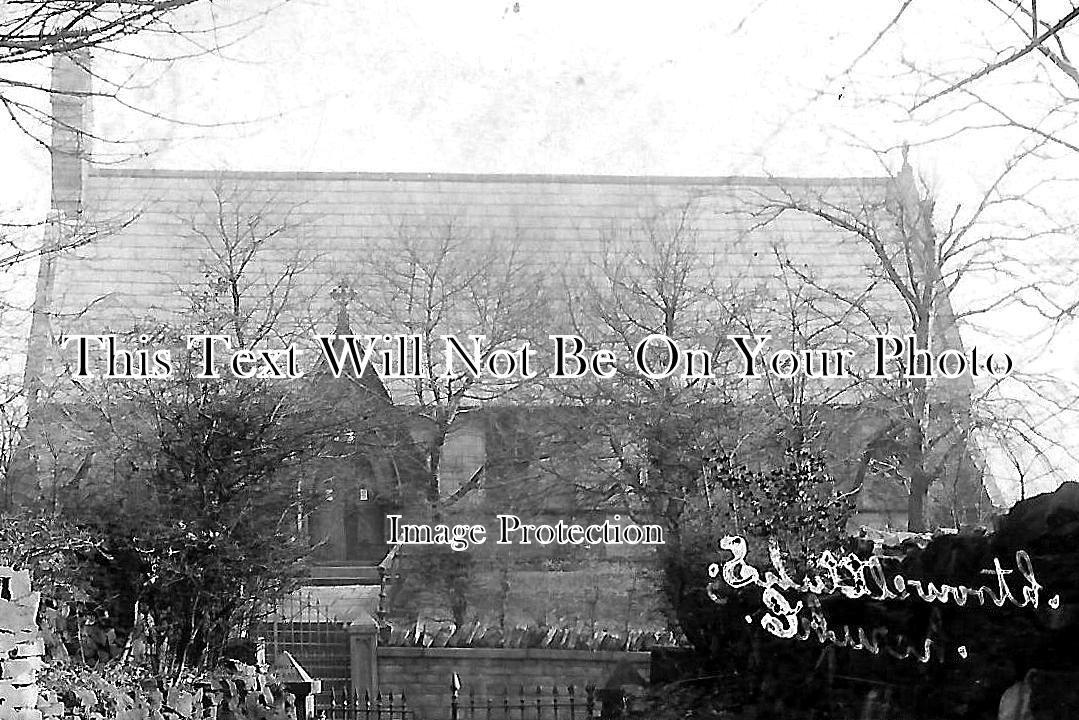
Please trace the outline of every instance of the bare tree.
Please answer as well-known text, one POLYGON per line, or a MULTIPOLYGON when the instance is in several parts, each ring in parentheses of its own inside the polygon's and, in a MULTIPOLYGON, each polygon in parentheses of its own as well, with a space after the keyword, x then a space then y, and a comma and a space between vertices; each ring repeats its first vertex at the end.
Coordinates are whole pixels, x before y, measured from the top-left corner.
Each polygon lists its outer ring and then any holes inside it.
MULTIPOLYGON (((770 227, 771 240, 725 238, 719 244, 696 229, 697 200, 612 234, 590 265, 568 275, 566 309, 575 332, 588 340, 588 354, 608 347, 622 360, 613 378, 560 381, 551 388, 563 404, 562 432, 551 432, 544 469, 575 487, 585 507, 604 507, 661 522, 676 540, 684 506, 709 491, 702 485, 702 462, 719 452, 762 470, 784 462, 787 452, 809 452, 826 457, 839 492, 855 495, 880 468, 869 449, 880 445, 883 429, 891 423, 878 405, 868 401, 862 376, 820 378, 826 356, 850 345, 853 325, 869 334, 887 324, 879 309, 854 309, 808 278, 787 256, 783 239, 770 227), (752 348, 755 336, 768 336, 768 352, 780 349, 813 354, 814 370, 783 375, 767 372, 744 378, 745 360, 729 336, 742 336, 752 348), (637 368, 637 347, 649 335, 671 338, 680 348, 683 363, 667 378, 648 377, 637 368), (754 252, 754 261, 775 271, 748 280, 729 268, 741 267, 750 251, 742 242, 769 247, 771 255, 754 252)), ((659 369, 670 358, 662 340, 641 358, 659 369)), ((863 289, 872 300, 880 288, 863 289)))
POLYGON ((276 349, 308 330, 303 323, 314 319, 320 286, 309 281, 316 256, 305 248, 303 227, 289 208, 217 183, 194 214, 182 216, 182 228, 201 273, 175 279, 183 305, 176 313, 155 318, 152 328, 137 324, 120 338, 123 349, 138 347, 141 337, 150 337, 158 349, 173 349, 171 372, 155 379, 95 377, 64 382, 40 402, 33 430, 42 462, 38 478, 20 477, 27 505, 42 507, 88 531, 109 560, 91 568, 85 619, 117 629, 127 655, 144 641, 159 671, 174 675, 188 666, 216 658, 231 633, 257 617, 301 580, 312 545, 307 518, 317 512, 335 475, 346 475, 386 449, 372 435, 373 424, 346 385, 318 374, 288 383, 258 377, 202 379, 199 353, 175 353, 189 334, 231 335, 235 348, 276 349))
MULTIPOLYGON (((42 83, 23 70, 27 64, 67 57, 82 65, 88 63, 91 51, 131 53, 120 47, 125 39, 146 34, 185 36, 189 38, 187 55, 207 52, 197 38, 215 25, 212 14, 198 19, 182 10, 204 4, 201 0, 148 0, 137 2, 122 0, 93 1, 89 0, 49 0, 45 2, 15 1, 5 3, 0 12, 0 104, 9 120, 30 137, 48 150, 48 140, 41 132, 64 119, 55 117, 40 99, 62 93, 77 98, 106 98, 125 102, 120 96, 125 80, 111 80, 98 72, 96 86, 88 85, 63 89, 42 83)), ((138 59, 142 61, 175 59, 167 56, 146 54, 138 59)), ((160 114, 143 108, 145 114, 160 114)))
POLYGON ((189 318, 197 318, 202 326, 215 332, 227 331, 239 347, 254 347, 270 343, 284 346, 309 338, 323 318, 317 317, 330 293, 329 281, 313 282, 315 265, 324 259, 319 251, 305 243, 306 229, 298 217, 303 207, 286 204, 273 195, 264 196, 219 177, 212 183, 210 197, 194 208, 195 216, 179 217, 187 237, 201 247, 199 264, 202 283, 182 289, 190 307, 185 309, 189 318))
POLYGON ((169 14, 198 0, 152 0, 148 2, 94 2, 83 0, 60 0, 53 2, 23 2, 17 0, 6 5, 4 14, 0 21, 0 63, 10 63, 36 60, 71 51, 97 47, 123 37, 166 25, 164 21, 169 14))
MULTIPOLYGON (((391 395, 398 407, 416 419, 426 477, 427 499, 436 517, 481 485, 486 465, 481 463, 469 477, 448 483, 444 473, 443 452, 460 416, 466 411, 506 402, 509 398, 524 399, 531 381, 520 364, 510 373, 508 354, 520 359, 522 347, 540 351, 548 307, 547 279, 527 255, 524 238, 485 237, 453 221, 437 228, 415 228, 399 223, 395 239, 369 249, 356 265, 354 287, 368 287, 369 292, 357 294, 356 306, 367 332, 412 336, 417 341, 421 364, 419 375, 386 382, 391 395), (474 373, 467 360, 477 363, 481 372, 474 373), (459 346, 450 345, 445 337, 457 339, 459 346)), ((531 372, 538 372, 540 361, 533 359, 531 372)), ((383 372, 396 372, 402 368, 382 368, 383 372)))
MULTIPOLYGON (((899 103, 905 97, 909 112, 924 111, 937 106, 941 112, 954 112, 965 104, 944 108, 945 100, 963 98, 984 104, 1010 127, 1045 135, 1040 131, 1009 119, 1005 107, 995 108, 980 95, 979 86, 989 84, 1008 73, 1021 81, 1041 85, 1046 92, 1061 101, 1066 100, 1068 88, 1079 87, 1079 74, 1067 50, 1075 39, 1079 10, 1070 3, 1041 3, 1037 0, 984 0, 964 6, 959 18, 968 20, 970 28, 978 30, 974 46, 980 43, 987 52, 979 58, 974 52, 964 61, 937 68, 933 58, 903 58, 903 63, 918 82, 912 92, 898 77, 894 86, 885 90, 889 102, 899 103), (1037 68, 1043 68, 1048 72, 1039 76, 1037 68)), ((918 9, 929 4, 910 0, 895 0, 894 10, 859 52, 833 80, 852 75, 881 49, 886 39, 903 31, 918 9)), ((1019 109, 1018 97, 1010 97, 1013 112, 1019 109)), ((989 125, 965 130, 997 128, 1001 125, 989 125)), ((957 40, 966 28, 957 27, 957 40)), ((1059 140, 1064 147, 1070 144, 1059 140)))
MULTIPOLYGON (((934 227, 934 204, 917 184, 909 164, 891 179, 896 190, 888 198, 864 200, 855 207, 841 205, 824 198, 788 192, 763 200, 757 212, 764 224, 788 212, 812 216, 850 234, 868 249, 873 260, 866 282, 881 287, 897 298, 906 312, 901 325, 892 325, 891 334, 912 337, 917 347, 936 355, 947 349, 961 347, 960 329, 984 314, 1011 303, 1022 303, 1025 292, 1039 292, 1037 282, 1015 277, 997 293, 984 294, 980 302, 955 310, 950 298, 988 266, 1005 267, 1009 258, 1002 257, 1001 236, 985 232, 982 218, 997 210, 1025 202, 1025 198, 1000 189, 1006 178, 1024 158, 1036 156, 1037 145, 1008 165, 976 207, 967 213, 956 207, 945 227, 934 227)), ((929 521, 926 502, 931 486, 948 482, 952 473, 984 472, 985 460, 976 440, 993 440, 1016 463, 1032 456, 1044 462, 1050 449, 1065 449, 1039 425, 1044 418, 1008 398, 1017 383, 1061 412, 1065 409, 1067 394, 1030 374, 1014 370, 1005 377, 1002 366, 986 369, 984 353, 981 366, 967 369, 982 378, 978 383, 929 378, 930 367, 904 367, 897 381, 865 384, 892 419, 880 429, 880 439, 892 438, 885 446, 907 488, 909 530, 925 530, 929 521)), ((843 306, 863 312, 866 290, 821 287, 843 306)), ((802 281, 819 285, 818 280, 799 272, 802 281)))
POLYGON ((128 223, 138 214, 132 207, 128 217, 108 222, 98 217, 94 226, 77 221, 78 193, 65 186, 82 173, 81 163, 114 163, 147 154, 147 138, 121 137, 119 133, 95 128, 90 123, 90 107, 95 104, 99 110, 122 108, 145 120, 158 120, 177 126, 209 127, 199 121, 172 115, 167 108, 154 107, 138 97, 148 67, 164 67, 187 58, 220 51, 247 35, 255 16, 270 12, 276 4, 248 11, 220 8, 199 0, 92 1, 84 0, 11 1, 0 6, 0 117, 13 132, 7 136, 14 148, 20 138, 51 156, 54 192, 53 207, 61 216, 29 217, 8 201, 0 199, 0 272, 23 262, 90 243, 128 223), (39 70, 52 65, 52 76, 39 70))
POLYGON ((1066 47, 1067 39, 1071 36, 1079 18, 1079 9, 1066 4, 1051 10, 1043 3, 1040 15, 1038 0, 985 0, 984 7, 992 8, 1011 26, 1016 40, 1007 46, 993 48, 996 57, 973 70, 963 70, 953 78, 935 77, 939 87, 931 89, 912 106, 913 110, 925 107, 951 94, 965 90, 981 80, 1031 58, 1040 58, 1066 83, 1079 88, 1079 72, 1072 63, 1066 47))
MULTIPOLYGON (((716 422, 721 409, 737 408, 732 387, 721 380, 683 380, 678 372, 664 378, 649 377, 638 368, 634 359, 639 344, 649 335, 666 336, 683 347, 706 350, 719 362, 728 357, 725 337, 744 298, 715 286, 714 273, 720 258, 699 255, 695 249, 697 234, 692 221, 696 203, 689 202, 668 213, 645 219, 639 227, 615 229, 591 260, 567 269, 562 307, 572 332, 585 340, 587 357, 601 350, 613 351, 618 361, 614 377, 552 381, 551 392, 560 398, 562 418, 555 418, 543 469, 574 489, 585 508, 604 508, 661 521, 676 545, 682 511, 686 499, 697 492, 700 463, 695 457, 725 420, 734 432, 723 436, 728 448, 738 447, 740 426, 729 417, 716 422)), ((670 356, 661 342, 644 354, 658 370, 670 356)))

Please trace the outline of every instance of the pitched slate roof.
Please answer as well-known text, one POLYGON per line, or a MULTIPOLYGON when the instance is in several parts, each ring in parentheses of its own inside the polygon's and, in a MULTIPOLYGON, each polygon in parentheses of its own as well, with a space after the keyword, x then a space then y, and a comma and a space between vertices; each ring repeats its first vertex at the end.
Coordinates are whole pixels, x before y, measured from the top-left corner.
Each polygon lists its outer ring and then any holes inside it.
MULTIPOLYGON (((776 252, 819 285, 850 296, 864 293, 861 303, 866 315, 881 319, 884 330, 901 331, 909 325, 907 310, 895 289, 880 279, 880 265, 864 241, 808 214, 786 213, 763 225, 751 212, 770 197, 822 198, 835 208, 881 207, 904 192, 893 178, 616 177, 612 176, 229 172, 106 169, 90 167, 84 187, 84 212, 75 224, 97 229, 96 241, 51 256, 41 266, 36 317, 49 319, 32 338, 27 377, 47 366, 55 347, 42 336, 130 331, 135 324, 153 327, 191 307, 183 289, 205 283, 204 269, 220 236, 273 237, 247 272, 256 284, 248 290, 257 298, 280 293, 281 268, 295 262, 302 268, 288 279, 293 300, 281 318, 300 335, 333 332, 338 309, 330 293, 344 278, 359 293, 380 283, 377 277, 356 277, 356 270, 373 248, 400 240, 402 230, 435 238, 450 223, 458 234, 518 241, 536 267, 556 273, 566 266, 579 266, 603 252, 604 240, 646 241, 649 223, 668 226, 684 218, 703 272, 711 273, 719 285, 735 285, 780 298, 784 283, 776 252)), ((782 315, 782 306, 762 296, 772 316, 782 315)), ((952 327, 946 343, 957 346, 958 336, 952 327)), ((765 326, 755 332, 783 331, 765 326)))
MULTIPOLYGON (((895 190, 889 178, 640 177, 511 175, 232 172, 90 169, 85 186, 86 219, 107 231, 94 242, 64 253, 54 260, 47 309, 54 318, 53 333, 124 331, 140 319, 157 320, 188 305, 179 289, 197 284, 210 247, 207 241, 224 215, 225 232, 243 232, 251 217, 258 216, 261 229, 282 227, 273 247, 258 260, 266 278, 275 276, 275 265, 303 255, 304 272, 296 274, 294 293, 308 300, 307 316, 298 313, 290 320, 330 332, 334 315, 329 292, 374 244, 391 242, 403 227, 432 231, 452 223, 458 232, 520 241, 540 268, 579 260, 598 252, 604 238, 640 236, 644 224, 685 212, 694 232, 696 250, 713 273, 736 283, 774 283, 778 269, 773 247, 778 243, 791 261, 830 288, 863 291, 877 264, 864 243, 816 218, 789 213, 760 229, 746 210, 778 192, 824 196, 832 203, 856 208, 868 202, 880 203, 895 190)), ((883 317, 901 320, 905 312, 895 291, 882 284, 866 297, 868 308, 883 317)))

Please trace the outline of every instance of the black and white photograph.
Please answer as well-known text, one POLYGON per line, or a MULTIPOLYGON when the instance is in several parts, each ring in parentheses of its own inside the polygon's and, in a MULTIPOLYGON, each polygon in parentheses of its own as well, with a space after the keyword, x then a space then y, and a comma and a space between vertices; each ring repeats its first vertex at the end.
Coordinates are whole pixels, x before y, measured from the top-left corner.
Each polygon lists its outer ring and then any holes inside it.
POLYGON ((748 0, 651 3, 602 0, 0 0, 0 720, 1075 720, 1079 711, 1079 8, 1070 0, 748 0))

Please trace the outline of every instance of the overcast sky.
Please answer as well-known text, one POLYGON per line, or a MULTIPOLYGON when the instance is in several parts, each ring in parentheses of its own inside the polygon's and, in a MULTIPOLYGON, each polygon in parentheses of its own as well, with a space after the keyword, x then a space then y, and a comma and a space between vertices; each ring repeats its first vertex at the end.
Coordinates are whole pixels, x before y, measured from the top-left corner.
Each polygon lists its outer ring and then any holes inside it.
MULTIPOLYGON (((958 119, 929 123, 932 113, 910 118, 902 94, 916 90, 903 61, 954 69, 991 57, 987 45, 1012 36, 1004 21, 973 2, 915 2, 896 28, 849 73, 845 72, 893 16, 899 3, 843 0, 643 3, 543 0, 450 3, 429 1, 291 0, 264 14, 266 0, 235 0, 225 8, 212 4, 218 31, 195 36, 212 53, 163 65, 110 54, 98 57, 100 73, 113 79, 131 77, 122 97, 140 112, 100 102, 94 113, 98 133, 133 143, 101 149, 111 159, 149 153, 131 162, 152 167, 226 169, 730 175, 881 175, 881 159, 862 146, 883 148, 950 133, 958 119), (163 115, 180 123, 155 120, 149 114, 163 115)), ((931 180, 943 206, 972 205, 1011 153, 1017 138, 1007 133, 965 133, 911 153, 917 170, 931 180)), ((0 124, 0 209, 22 208, 25 217, 41 217, 47 205, 47 154, 7 124, 0 124)), ((1009 83, 1038 73, 1029 67, 997 81, 996 92, 1035 114, 1041 96, 1009 83)), ((140 54, 191 53, 190 42, 144 36, 123 49, 140 54)), ((1025 175, 1079 175, 1075 159, 1035 166, 1025 175)), ((1022 317, 1003 315, 990 323, 1002 339, 1018 338, 1022 317)), ((1072 352, 1059 352, 1043 365, 1072 373, 1078 367, 1072 352)), ((209 4, 177 20, 190 26, 205 24, 209 4)), ((986 289, 973 282, 960 303, 986 289)), ((24 68, 27 77, 43 77, 44 68, 24 68)), ((897 152, 886 157, 896 169, 897 152)))
MULTIPOLYGON (((857 75, 839 77, 895 12, 895 4, 820 0, 811 3, 771 0, 659 4, 603 2, 356 2, 352 0, 292 0, 266 14, 251 17, 266 0, 236 0, 217 34, 196 36, 204 46, 222 48, 208 56, 145 68, 133 77, 124 99, 143 110, 216 128, 163 124, 100 102, 95 121, 103 135, 140 140, 140 148, 155 151, 144 163, 160 167, 508 172, 849 175, 880 173, 876 158, 851 147, 862 142, 882 147, 917 138, 919 132, 900 107, 873 100, 895 95, 910 83, 888 75, 902 71, 901 58, 930 58, 939 63, 985 56, 982 28, 969 28, 970 17, 953 3, 914 4, 896 31, 859 65, 857 75)), ((961 137, 918 156, 919 170, 940 180, 943 192, 957 197, 992 172, 1002 153, 973 153, 961 137)), ((162 54, 193 49, 185 42, 145 36, 123 49, 162 54)), ((102 75, 125 78, 133 62, 106 55, 99 59, 102 75)), ((39 171, 46 169, 39 149, 25 143, 15 160, 39 171)))

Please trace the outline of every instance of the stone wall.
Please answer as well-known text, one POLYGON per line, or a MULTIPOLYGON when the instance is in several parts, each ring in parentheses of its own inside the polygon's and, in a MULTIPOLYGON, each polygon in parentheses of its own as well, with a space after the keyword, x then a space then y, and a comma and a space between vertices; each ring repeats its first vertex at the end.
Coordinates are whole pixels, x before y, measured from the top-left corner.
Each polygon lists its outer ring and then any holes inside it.
POLYGON ((451 698, 451 684, 455 672, 460 679, 462 704, 467 704, 471 692, 479 705, 484 707, 489 696, 500 706, 506 692, 512 697, 511 705, 517 705, 522 687, 530 707, 534 707, 537 687, 541 688, 544 705, 551 703, 551 689, 557 687, 561 707, 568 707, 568 686, 573 685, 576 691, 576 703, 583 708, 586 684, 603 688, 615 677, 618 684, 626 683, 627 678, 637 677, 646 682, 650 676, 651 655, 647 652, 469 648, 410 648, 378 647, 377 654, 379 688, 397 693, 404 691, 409 707, 421 717, 447 717, 451 698))
POLYGON ((39 720, 37 674, 42 665, 44 643, 36 621, 40 597, 39 593, 30 591, 30 580, 28 571, 16 571, 8 567, 0 567, 0 659, 0 719, 39 720))

